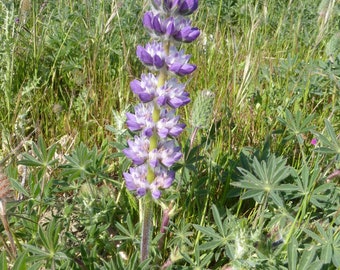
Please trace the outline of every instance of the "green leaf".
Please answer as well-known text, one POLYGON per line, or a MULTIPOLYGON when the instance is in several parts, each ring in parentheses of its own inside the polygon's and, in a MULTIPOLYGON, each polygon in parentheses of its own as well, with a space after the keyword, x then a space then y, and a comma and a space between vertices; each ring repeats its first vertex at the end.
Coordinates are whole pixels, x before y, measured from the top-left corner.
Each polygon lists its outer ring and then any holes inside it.
POLYGON ((332 263, 338 268, 340 268, 340 248, 336 248, 335 247, 334 252, 332 259, 332 263))
POLYGON ((43 163, 36 159, 32 156, 26 153, 24 153, 22 154, 24 159, 20 160, 18 163, 26 166, 37 167, 43 166, 43 163))
POLYGON ((222 244, 224 243, 219 240, 213 240, 206 242, 199 246, 199 249, 202 250, 212 250, 222 245, 224 245, 222 244))
POLYGON ((328 264, 331 262, 333 254, 332 245, 330 243, 326 243, 328 244, 322 246, 321 251, 320 259, 325 263, 328 264))
POLYGON ((193 224, 193 226, 195 229, 200 231, 207 236, 211 237, 215 239, 221 239, 221 236, 214 231, 211 227, 204 227, 199 225, 193 224))
POLYGON ((27 269, 26 264, 27 257, 27 253, 24 252, 24 253, 19 254, 19 255, 16 259, 14 264, 12 270, 25 270, 27 269))
POLYGON ((310 265, 314 258, 316 253, 316 249, 313 245, 311 248, 307 249, 304 250, 302 254, 301 258, 299 261, 299 263, 298 270, 310 270, 310 265))
POLYGON ((222 223, 222 221, 217 208, 216 205, 213 205, 212 208, 213 215, 215 223, 217 226, 219 232, 222 236, 226 236, 224 234, 224 229, 222 223))
POLYGON ((0 259, 0 269, 5 269, 3 270, 7 269, 7 265, 6 252, 2 251, 4 252, 1 252, 0 259))
POLYGON ((28 270, 39 270, 43 269, 43 266, 47 264, 46 263, 45 261, 39 261, 41 262, 37 262, 33 264, 33 265, 28 268, 28 270))
POLYGON ((319 237, 316 233, 313 232, 308 229, 304 229, 305 233, 307 234, 316 241, 318 242, 316 243, 323 243, 323 239, 319 237))
POLYGON ((294 238, 296 237, 292 237, 288 245, 288 269, 291 270, 296 270, 297 263, 298 251, 297 253, 298 245, 297 240, 294 238))
POLYGON ((30 197, 29 193, 24 189, 24 188, 17 180, 10 177, 9 180, 11 184, 11 185, 15 190, 24 195, 27 197, 30 197))

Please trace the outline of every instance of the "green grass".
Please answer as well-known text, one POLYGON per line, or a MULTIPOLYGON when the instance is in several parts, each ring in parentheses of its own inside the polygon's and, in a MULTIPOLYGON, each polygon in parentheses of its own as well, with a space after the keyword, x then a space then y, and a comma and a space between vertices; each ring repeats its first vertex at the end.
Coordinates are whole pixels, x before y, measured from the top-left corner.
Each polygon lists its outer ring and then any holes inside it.
POLYGON ((124 127, 124 115, 137 101, 129 89, 129 83, 145 70, 135 55, 135 46, 148 42, 148 35, 141 27, 141 19, 147 5, 134 1, 59 1, 33 1, 27 12, 15 1, 0 1, 0 130, 2 166, 13 187, 15 199, 7 203, 7 215, 18 253, 16 258, 12 257, 5 228, 0 227, 0 269, 94 269, 160 269, 160 265, 169 265, 168 269, 255 269, 336 269, 340 268, 339 193, 340 145, 340 55, 339 43, 340 7, 338 1, 292 1, 202 0, 198 11, 191 19, 201 30, 200 39, 184 48, 198 67, 186 85, 193 101, 204 88, 216 94, 210 126, 199 130, 192 149, 188 146, 194 128, 190 125, 192 102, 179 112, 188 127, 180 138, 185 158, 177 166, 176 184, 163 197, 155 212, 151 259, 139 265, 140 222, 138 200, 125 189, 122 174, 130 165, 121 153, 130 135, 124 127), (158 246, 160 224, 163 212, 171 208, 171 220, 162 249, 158 246), (313 138, 319 139, 315 146, 310 143, 313 138))

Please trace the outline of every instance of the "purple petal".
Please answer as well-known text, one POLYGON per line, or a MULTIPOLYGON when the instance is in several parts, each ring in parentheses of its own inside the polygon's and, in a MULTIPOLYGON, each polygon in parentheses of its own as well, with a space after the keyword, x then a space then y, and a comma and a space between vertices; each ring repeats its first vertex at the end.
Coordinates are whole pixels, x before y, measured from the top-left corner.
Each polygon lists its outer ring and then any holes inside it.
POLYGON ((141 101, 145 103, 148 102, 150 102, 152 99, 153 101, 154 95, 148 93, 142 92, 144 93, 141 93, 138 95, 141 101))
POLYGON ((161 194, 160 190, 156 189, 155 189, 153 190, 152 191, 152 197, 155 199, 159 199, 159 198, 161 194))
POLYGON ((138 45, 137 48, 136 52, 137 56, 140 60, 142 62, 146 65, 153 65, 153 58, 142 46, 138 45))
POLYGON ((157 104, 161 106, 164 106, 166 103, 168 99, 167 96, 159 96, 157 99, 157 104))
POLYGON ((153 28, 152 23, 153 17, 153 13, 149 11, 148 13, 147 11, 144 15, 143 20, 143 26, 148 29, 152 30, 153 28))
POLYGON ((126 113, 127 120, 126 123, 128 127, 131 131, 136 131, 141 129, 141 127, 139 123, 137 123, 136 118, 136 116, 135 115, 130 113, 126 113))
POLYGON ((173 127, 170 131, 170 135, 176 137, 180 135, 183 131, 186 126, 184 123, 183 124, 179 124, 173 127))
POLYGON ((155 55, 154 58, 154 65, 158 68, 160 69, 161 68, 164 66, 164 59, 163 59, 157 55, 155 55))
POLYGON ((193 13, 198 7, 198 0, 184 0, 180 5, 179 9, 178 10, 179 14, 184 15, 189 15, 193 13))
POLYGON ((172 36, 174 34, 175 30, 175 25, 173 19, 171 18, 172 19, 168 21, 166 27, 166 35, 168 36, 172 36))
POLYGON ((180 76, 183 76, 191 74, 196 68, 196 66, 192 64, 188 64, 174 63, 169 68, 169 70, 180 76))
POLYGON ((141 82, 135 79, 136 80, 131 81, 130 83, 130 87, 133 92, 134 93, 138 95, 139 93, 143 92, 143 87, 142 89, 140 82, 141 84, 141 82))
POLYGON ((158 15, 154 17, 153 20, 153 30, 155 30, 155 32, 162 34, 163 32, 162 26, 162 22, 158 15))
POLYGON ((140 196, 144 196, 146 193, 146 188, 142 187, 140 189, 139 187, 136 191, 139 197, 140 196))
POLYGON ((188 43, 194 41, 200 34, 200 32, 198 28, 191 28, 190 26, 186 26, 188 27, 185 27, 175 34, 174 37, 176 40, 188 43))

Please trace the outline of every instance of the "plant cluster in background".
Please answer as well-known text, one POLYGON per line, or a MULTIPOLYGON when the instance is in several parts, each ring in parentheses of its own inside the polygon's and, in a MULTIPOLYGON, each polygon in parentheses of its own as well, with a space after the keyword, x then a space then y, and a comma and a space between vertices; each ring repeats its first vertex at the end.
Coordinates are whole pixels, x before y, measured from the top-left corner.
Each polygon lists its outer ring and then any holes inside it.
MULTIPOLYGON (((176 174, 176 181, 155 200, 149 245, 148 258, 141 263, 142 228, 139 201, 135 194, 143 195, 143 190, 130 192, 122 173, 129 173, 130 162, 122 151, 131 148, 135 130, 147 135, 150 130, 140 127, 136 117, 148 107, 144 93, 139 86, 144 81, 159 76, 158 70, 134 80, 145 68, 135 56, 135 47, 142 62, 149 47, 155 49, 156 42, 143 47, 137 44, 147 44, 149 37, 140 33, 142 20, 150 32, 163 31, 155 10, 144 17, 147 7, 132 1, 46 1, 0 1, 0 7, 0 186, 0 269, 281 269, 338 269, 340 265, 340 186, 340 63, 339 38, 340 8, 337 0, 304 1, 206 0, 199 1, 199 7, 190 17, 201 31, 195 43, 181 45, 178 49, 191 54, 191 61, 198 66, 187 82, 180 78, 193 102, 186 104, 170 119, 182 119, 174 125, 182 130, 182 123, 188 124, 174 147, 181 147, 182 156, 171 168, 176 174), (132 79, 132 88, 144 105, 138 104, 128 87, 132 79)), ((154 5, 187 2, 153 0, 154 5)), ((175 79, 170 76, 163 83, 175 79)), ((165 110, 171 111, 169 102, 165 110)))

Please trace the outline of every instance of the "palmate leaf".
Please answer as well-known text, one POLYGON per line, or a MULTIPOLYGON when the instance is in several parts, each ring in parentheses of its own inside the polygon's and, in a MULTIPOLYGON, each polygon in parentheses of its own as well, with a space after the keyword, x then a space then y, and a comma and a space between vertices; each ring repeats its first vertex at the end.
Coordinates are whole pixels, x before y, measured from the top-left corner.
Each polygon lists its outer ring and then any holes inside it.
MULTIPOLYGON (((278 194, 278 191, 281 191, 280 183, 291 174, 291 168, 286 165, 286 160, 281 157, 275 157, 275 155, 270 155, 267 161, 263 161, 259 162, 255 156, 250 170, 242 168, 238 168, 244 177, 238 182, 230 183, 237 187, 246 189, 246 192, 242 195, 242 199, 253 198, 258 201, 261 196, 267 193, 273 199, 276 204, 280 205, 284 204, 278 194)), ((284 190, 288 187, 283 187, 284 190)))
POLYGON ((41 167, 45 168, 49 166, 52 166, 58 162, 58 160, 54 158, 55 153, 57 148, 57 144, 54 144, 48 149, 45 143, 42 138, 43 137, 39 137, 38 142, 36 145, 33 141, 32 145, 32 149, 34 154, 34 156, 31 155, 27 153, 23 153, 23 159, 19 161, 19 164, 22 164, 27 166, 36 167, 41 167))
POLYGON ((204 227, 199 225, 193 224, 193 226, 195 229, 200 231, 207 236, 212 238, 215 239, 221 240, 223 238, 217 233, 216 232, 216 231, 210 227, 204 227))
POLYGON ((286 108, 285 115, 285 119, 278 117, 278 119, 282 124, 286 126, 289 135, 284 138, 284 140, 288 141, 294 137, 298 140, 299 144, 303 144, 304 138, 303 140, 302 134, 306 133, 311 132, 313 131, 315 127, 311 125, 312 120, 313 120, 315 115, 311 114, 304 118, 300 111, 299 111, 294 115, 287 109, 286 108))
POLYGON ((323 183, 323 184, 314 189, 311 195, 310 202, 316 206, 320 208, 322 208, 328 203, 331 201, 331 197, 328 191, 331 191, 335 189, 336 187, 335 183, 323 183))
POLYGON ((318 244, 316 249, 321 250, 320 257, 323 263, 328 264, 332 262, 336 267, 340 266, 339 256, 340 254, 340 234, 339 229, 327 224, 328 228, 324 228, 320 223, 315 223, 316 229, 317 227, 317 232, 314 232, 308 229, 304 229, 305 233, 313 239, 318 244))
POLYGON ((340 141, 336 134, 334 129, 328 119, 325 120, 326 133, 325 135, 315 132, 314 133, 318 138, 320 141, 322 145, 321 147, 315 149, 314 151, 319 153, 326 154, 340 155, 340 141))

